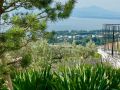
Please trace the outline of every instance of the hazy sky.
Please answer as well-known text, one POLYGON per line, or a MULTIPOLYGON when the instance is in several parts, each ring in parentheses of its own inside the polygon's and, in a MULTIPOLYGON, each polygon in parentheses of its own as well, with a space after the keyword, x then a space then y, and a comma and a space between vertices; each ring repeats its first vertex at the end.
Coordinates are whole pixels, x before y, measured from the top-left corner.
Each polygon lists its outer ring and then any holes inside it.
MULTIPOLYGON (((76 8, 77 7, 83 7, 96 6, 104 8, 109 10, 114 11, 120 12, 120 0, 77 0, 76 8)), ((63 2, 66 1, 68 0, 60 0, 61 1, 63 2)), ((58 1, 59 1, 59 0, 58 0, 58 1)))
POLYGON ((80 0, 76 1, 78 2, 76 6, 77 7, 86 7, 93 6, 93 5, 101 7, 109 10, 114 11, 120 12, 120 0, 80 0))

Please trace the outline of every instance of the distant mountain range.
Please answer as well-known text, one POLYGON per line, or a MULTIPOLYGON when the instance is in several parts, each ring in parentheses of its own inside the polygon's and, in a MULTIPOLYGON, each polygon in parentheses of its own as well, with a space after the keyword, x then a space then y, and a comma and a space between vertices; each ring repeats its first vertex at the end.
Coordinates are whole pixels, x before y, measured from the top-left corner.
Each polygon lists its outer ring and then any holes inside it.
POLYGON ((92 7, 80 8, 76 8, 73 10, 72 17, 85 18, 94 18, 107 19, 120 19, 120 13, 107 10, 96 6, 90 6, 92 7))

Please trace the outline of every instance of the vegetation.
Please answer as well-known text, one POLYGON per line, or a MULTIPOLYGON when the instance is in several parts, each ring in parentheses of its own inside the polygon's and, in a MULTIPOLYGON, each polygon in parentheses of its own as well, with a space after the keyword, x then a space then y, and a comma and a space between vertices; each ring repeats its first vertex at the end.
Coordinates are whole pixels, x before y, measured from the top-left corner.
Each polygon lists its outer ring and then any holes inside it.
POLYGON ((83 64, 85 60, 86 64, 88 60, 88 62, 92 61, 91 62, 95 61, 100 62, 100 60, 98 60, 102 57, 97 53, 95 46, 96 47, 92 42, 89 42, 86 47, 79 45, 70 44, 56 45, 49 45, 47 42, 47 40, 41 39, 41 40, 34 42, 29 43, 27 46, 28 47, 21 48, 23 49, 18 50, 15 52, 13 52, 9 53, 11 57, 13 55, 18 56, 22 56, 23 58, 19 66, 25 67, 26 63, 28 65, 31 60, 30 54, 31 56, 32 54, 32 61, 29 67, 27 67, 25 68, 43 68, 49 65, 60 64, 60 65, 64 63, 64 62, 68 63, 68 62, 74 65, 73 62, 81 62, 81 60, 83 64), (24 64, 25 62, 25 65, 24 64))
MULTIPOLYGON (((101 58, 99 54, 97 54, 96 50, 95 45, 91 42, 87 44, 87 47, 75 45, 76 44, 70 45, 71 44, 67 45, 68 44, 53 46, 55 45, 49 45, 46 40, 41 39, 41 40, 34 42, 29 43, 27 46, 19 50, 11 52, 9 52, 9 56, 8 54, 7 58, 11 59, 12 56, 22 56, 22 58, 21 62, 17 62, 12 64, 11 66, 11 63, 9 67, 12 69, 11 74, 14 72, 18 72, 21 71, 21 73, 27 70, 28 71, 33 69, 34 70, 44 69, 46 67, 50 65, 54 71, 61 69, 58 67, 64 68, 62 67, 67 66, 71 68, 77 66, 75 65, 85 64, 92 63, 90 64, 98 63, 100 62, 100 58, 101 58), (28 64, 29 66, 29 67, 27 66, 28 64), (31 58, 32 55, 32 59, 31 58), (32 62, 30 61, 32 60, 32 62)), ((1 79, 1 84, 3 88, 5 84, 5 83, 3 79, 1 79)), ((5 71, 4 69, 3 67, 3 71, 5 71)))
MULTIPOLYGON (((83 45, 78 45, 76 41, 72 40, 70 45, 66 40, 60 44, 54 44, 55 40, 55 36, 59 33, 53 32, 47 32, 46 30, 48 21, 55 22, 55 21, 65 19, 69 17, 75 4, 76 0, 67 0, 64 4, 59 1, 51 0, 0 0, 0 23, 4 28, 1 27, 0 34, 0 90, 79 90, 77 89, 84 90, 120 90, 120 74, 119 69, 114 69, 108 65, 101 63, 101 55, 97 53, 97 48, 90 36, 84 39, 80 43, 83 45)), ((80 34, 85 34, 86 32, 84 31, 80 34)), ((76 32, 72 31, 75 36, 76 32)), ((99 42, 99 40, 94 39, 99 42)))
POLYGON ((72 68, 65 68, 61 70, 63 71, 58 71, 52 72, 50 68, 47 68, 41 71, 34 71, 36 70, 22 72, 17 73, 13 74, 16 76, 14 78, 13 76, 14 90, 79 90, 77 89, 82 90, 119 90, 120 88, 120 70, 115 70, 109 67, 101 66, 90 66, 86 65, 88 66, 79 66, 72 68))
POLYGON ((1 72, 4 79, 7 83, 6 83, 8 88, 11 90, 13 90, 12 83, 10 76, 10 72, 11 66, 12 66, 17 63, 21 63, 21 67, 22 65, 24 68, 28 66, 26 65, 30 65, 29 59, 33 60, 32 59, 32 55, 28 53, 30 52, 29 51, 25 53, 21 56, 16 56, 18 57, 14 58, 15 57, 14 53, 11 57, 11 59, 8 59, 6 55, 9 55, 10 52, 15 52, 20 49, 27 46, 29 42, 34 42, 40 38, 42 37, 43 39, 45 31, 45 30, 47 26, 47 21, 55 21, 59 19, 64 19, 69 17, 72 10, 74 6, 75 2, 75 0, 68 0, 65 4, 51 0, 1 0, 0 5, 0 17, 1 25, 9 27, 10 28, 5 28, 8 30, 4 31, 2 28, 2 33, 0 35, 0 65, 2 68, 1 72), (36 11, 36 10, 38 11, 33 14, 32 10, 36 11), (25 11, 20 11, 17 9, 22 9, 25 11))

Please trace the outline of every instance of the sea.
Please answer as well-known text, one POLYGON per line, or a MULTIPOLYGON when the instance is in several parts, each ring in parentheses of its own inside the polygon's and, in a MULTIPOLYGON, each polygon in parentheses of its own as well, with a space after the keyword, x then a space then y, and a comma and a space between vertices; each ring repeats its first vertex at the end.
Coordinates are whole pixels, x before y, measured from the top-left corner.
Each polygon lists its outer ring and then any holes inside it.
POLYGON ((105 19, 91 18, 84 18, 70 17, 70 18, 63 20, 59 20, 56 22, 48 22, 48 26, 47 30, 50 31, 58 31, 69 30, 67 31, 76 30, 101 30, 103 26, 103 24, 120 24, 120 19, 105 19))

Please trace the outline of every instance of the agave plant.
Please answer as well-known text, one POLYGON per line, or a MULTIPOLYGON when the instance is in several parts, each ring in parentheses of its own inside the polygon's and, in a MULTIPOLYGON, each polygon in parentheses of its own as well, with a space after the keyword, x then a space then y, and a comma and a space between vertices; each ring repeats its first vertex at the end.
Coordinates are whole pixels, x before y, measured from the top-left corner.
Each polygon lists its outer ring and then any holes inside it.
POLYGON ((43 70, 37 71, 33 70, 31 71, 27 71, 23 73, 16 73, 14 80, 13 78, 14 85, 14 89, 17 90, 120 90, 120 70, 113 69, 109 67, 101 66, 86 66, 82 65, 84 66, 79 66, 72 68, 65 68, 61 71, 52 72, 51 68, 47 68, 43 70))
POLYGON ((47 68, 41 71, 34 71, 36 70, 28 71, 23 72, 25 73, 22 72, 16 73, 15 78, 13 80, 14 90, 54 90, 51 88, 55 88, 54 87, 53 79, 54 81, 53 75, 50 70, 50 68, 47 68))

